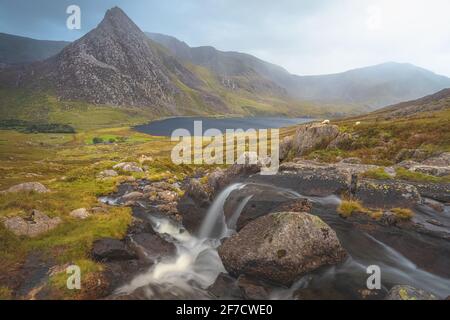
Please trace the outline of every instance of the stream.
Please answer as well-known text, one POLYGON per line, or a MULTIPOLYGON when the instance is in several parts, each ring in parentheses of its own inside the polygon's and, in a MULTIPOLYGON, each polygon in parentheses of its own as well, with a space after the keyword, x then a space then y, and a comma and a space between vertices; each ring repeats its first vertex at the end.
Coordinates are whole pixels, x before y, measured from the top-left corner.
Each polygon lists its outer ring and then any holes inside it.
MULTIPOLYGON (((377 299, 384 298, 391 287, 400 284, 413 286, 435 294, 438 298, 446 298, 450 293, 450 279, 429 270, 425 270, 383 241, 382 237, 374 236, 358 228, 336 214, 336 208, 340 201, 338 196, 318 197, 306 197, 291 190, 271 186, 278 192, 288 193, 291 198, 308 198, 313 204, 313 213, 321 217, 331 228, 335 230, 342 245, 350 255, 342 264, 322 268, 302 277, 289 288, 270 286, 270 299, 291 299, 295 298, 316 299, 362 299, 361 291, 367 293, 366 282, 368 277, 367 266, 376 265, 381 268, 381 289, 376 291, 370 298, 377 299)), ((214 298, 206 289, 215 282, 218 275, 226 272, 217 251, 223 239, 234 234, 238 218, 252 195, 243 198, 231 216, 226 220, 223 207, 232 192, 238 192, 245 187, 246 183, 234 183, 218 194, 208 210, 197 235, 190 234, 183 226, 167 218, 150 214, 146 215, 155 231, 176 246, 176 254, 161 258, 145 272, 136 276, 132 281, 116 290, 116 294, 130 294, 141 287, 145 292, 145 297, 149 299, 159 299, 163 297, 195 299, 209 299, 214 298)), ((428 256, 426 240, 423 246, 416 246, 416 256, 428 256)), ((116 204, 115 199, 101 199, 110 204, 116 204)), ((448 241, 443 241, 443 245, 448 246, 448 241)))

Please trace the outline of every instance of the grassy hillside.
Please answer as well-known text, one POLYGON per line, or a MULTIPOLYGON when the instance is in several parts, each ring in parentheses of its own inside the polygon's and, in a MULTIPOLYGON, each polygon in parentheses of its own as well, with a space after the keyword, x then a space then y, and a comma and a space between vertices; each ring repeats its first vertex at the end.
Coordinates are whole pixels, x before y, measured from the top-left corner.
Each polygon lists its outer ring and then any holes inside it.
MULTIPOLYGON (((450 108, 439 111, 419 113, 407 118, 383 118, 379 113, 333 121, 333 124, 338 125, 341 131, 352 134, 354 140, 336 149, 327 149, 315 150, 306 157, 328 162, 335 162, 341 158, 358 157, 365 163, 384 165, 391 165, 397 162, 411 158, 413 151, 417 150, 425 157, 444 151, 450 151, 450 108), (361 124, 356 125, 357 121, 361 124)), ((295 134, 296 127, 283 129, 282 136, 295 134)))

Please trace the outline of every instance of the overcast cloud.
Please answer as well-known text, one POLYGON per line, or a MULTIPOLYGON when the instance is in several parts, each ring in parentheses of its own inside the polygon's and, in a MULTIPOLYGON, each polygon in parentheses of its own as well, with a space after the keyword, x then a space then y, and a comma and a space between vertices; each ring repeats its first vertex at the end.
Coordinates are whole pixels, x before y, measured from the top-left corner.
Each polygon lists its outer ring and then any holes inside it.
POLYGON ((450 77, 450 1, 446 0, 254 0, 72 0, 0 0, 0 32, 15 34, 41 39, 64 40, 75 40, 98 24, 107 9, 116 5, 122 8, 137 24, 144 31, 166 33, 185 41, 192 46, 211 45, 222 50, 246 52, 279 65, 296 74, 319 74, 339 72, 351 69, 390 61, 409 62, 450 77), (66 7, 71 4, 80 5, 82 12, 82 29, 78 31, 66 29, 66 7))

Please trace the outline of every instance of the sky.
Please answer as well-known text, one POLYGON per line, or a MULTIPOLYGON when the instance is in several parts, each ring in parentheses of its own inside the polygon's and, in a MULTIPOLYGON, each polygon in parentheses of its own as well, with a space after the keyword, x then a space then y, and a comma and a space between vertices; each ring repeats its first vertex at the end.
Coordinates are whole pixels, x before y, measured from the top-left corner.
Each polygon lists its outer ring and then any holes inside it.
POLYGON ((291 73, 302 75, 335 73, 357 68, 391 61, 411 63, 450 77, 450 0, 211 0, 0 0, 0 32, 51 40, 75 40, 96 26, 102 19, 106 10, 114 6, 121 7, 143 31, 157 32, 175 36, 192 46, 211 45, 221 50, 245 52, 286 68, 291 73), (81 30, 69 30, 66 25, 67 16, 66 10, 69 5, 79 5, 81 12, 81 30))

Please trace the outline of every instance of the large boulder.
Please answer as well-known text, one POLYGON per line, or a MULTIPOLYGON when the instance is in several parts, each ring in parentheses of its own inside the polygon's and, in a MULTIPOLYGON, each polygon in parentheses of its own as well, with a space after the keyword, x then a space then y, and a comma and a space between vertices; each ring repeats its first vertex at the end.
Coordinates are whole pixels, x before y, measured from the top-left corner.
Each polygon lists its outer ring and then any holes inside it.
POLYGON ((33 210, 29 218, 25 219, 21 217, 17 217, 8 218, 4 220, 4 226, 13 233, 18 236, 36 237, 45 233, 57 227, 62 221, 59 217, 51 218, 45 214, 37 210, 33 210))
POLYGON ((437 300, 436 296, 423 290, 415 288, 411 286, 405 285, 397 285, 392 288, 387 295, 386 300, 437 300))
POLYGON ((16 193, 19 192, 27 192, 46 193, 50 191, 49 189, 48 189, 42 184, 38 182, 25 182, 27 183, 23 183, 13 186, 6 190, 6 192, 16 193))
POLYGON ((236 277, 242 274, 289 286, 302 275, 323 266, 337 264, 346 257, 346 252, 342 247, 334 231, 318 217, 305 213, 282 212, 263 216, 249 223, 239 232, 226 240, 219 248, 219 254, 227 271, 236 277))
POLYGON ((292 142, 292 146, 296 154, 301 156, 317 148, 326 148, 330 143, 332 141, 338 137, 339 133, 339 128, 335 125, 330 125, 324 124, 314 123, 300 126, 295 135, 292 142))

